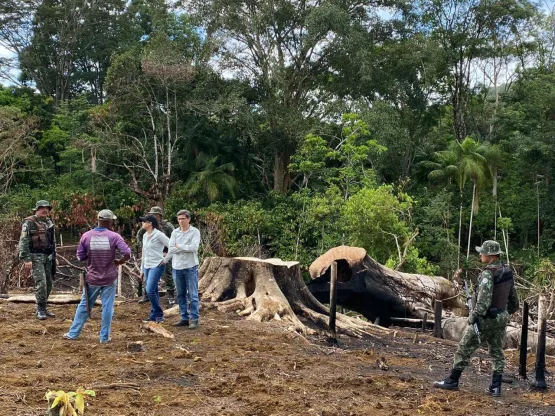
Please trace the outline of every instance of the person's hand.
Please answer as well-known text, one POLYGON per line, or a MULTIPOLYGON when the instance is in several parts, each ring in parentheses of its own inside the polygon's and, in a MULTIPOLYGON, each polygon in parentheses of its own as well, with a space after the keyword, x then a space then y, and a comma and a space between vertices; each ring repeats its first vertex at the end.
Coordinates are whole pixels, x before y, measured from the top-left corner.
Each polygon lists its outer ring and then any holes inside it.
POLYGON ((167 256, 167 252, 163 252, 163 254, 162 254, 164 258, 167 256))
POLYGON ((478 316, 477 312, 473 311, 469 314, 467 321, 469 325, 472 325, 478 321, 478 316))
POLYGON ((25 268, 26 271, 30 271, 32 268, 32 263, 30 260, 29 262, 25 262, 24 264, 25 268))
POLYGON ((145 282, 144 281, 144 274, 145 273, 141 272, 139 277, 141 281, 145 282))

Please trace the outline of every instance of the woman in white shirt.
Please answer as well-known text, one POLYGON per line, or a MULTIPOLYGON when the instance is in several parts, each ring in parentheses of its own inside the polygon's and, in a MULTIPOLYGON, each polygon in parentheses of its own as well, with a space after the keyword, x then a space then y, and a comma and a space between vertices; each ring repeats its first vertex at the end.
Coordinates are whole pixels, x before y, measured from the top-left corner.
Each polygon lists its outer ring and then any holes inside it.
POLYGON ((153 215, 149 214, 139 219, 143 222, 142 227, 146 231, 143 236, 142 248, 143 246, 141 269, 143 270, 146 283, 146 291, 151 304, 151 311, 149 317, 144 321, 164 322, 164 315, 160 303, 158 288, 159 281, 165 270, 164 255, 164 248, 169 246, 169 238, 160 230, 157 218, 153 215))

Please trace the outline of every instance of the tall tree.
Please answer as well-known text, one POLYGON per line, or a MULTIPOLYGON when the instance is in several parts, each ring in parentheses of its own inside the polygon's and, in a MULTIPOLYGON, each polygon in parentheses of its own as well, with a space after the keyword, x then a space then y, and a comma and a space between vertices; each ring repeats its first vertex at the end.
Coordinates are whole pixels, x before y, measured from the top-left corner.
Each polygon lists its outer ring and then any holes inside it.
POLYGON ((0 192, 4 192, 10 187, 18 168, 19 163, 27 157, 30 148, 34 126, 33 118, 26 115, 19 108, 10 106, 2 106, 0 109, 0 192))
POLYGON ((453 115, 453 128, 456 139, 461 142, 471 133, 468 129, 468 118, 469 102, 473 86, 476 81, 473 77, 473 64, 479 59, 491 56, 492 52, 498 53, 500 35, 505 32, 516 31, 521 23, 532 18, 534 9, 532 3, 527 0, 510 0, 503 2, 493 2, 486 0, 420 0, 416 9, 421 21, 421 30, 437 42, 438 62, 448 98, 451 104, 453 115))
POLYGON ((214 0, 210 1, 192 0, 190 9, 207 29, 207 38, 217 51, 217 63, 221 71, 250 81, 257 93, 258 107, 256 111, 261 129, 252 133, 260 148, 271 157, 273 165, 273 190, 281 193, 288 190, 291 182, 288 166, 292 155, 309 130, 311 123, 321 108, 322 84, 335 73, 329 63, 336 44, 356 28, 362 32, 371 29, 370 15, 372 8, 381 5, 394 6, 394 0, 356 1, 297 2, 285 0, 214 0))
MULTIPOLYGON (((197 132, 213 120, 217 120, 223 124, 240 112, 242 103, 227 83, 202 64, 198 59, 201 41, 198 31, 184 15, 168 14, 152 33, 146 45, 133 48, 114 59, 108 75, 109 104, 98 110, 95 115, 97 133, 101 138, 101 146, 94 146, 98 151, 98 161, 105 166, 113 168, 111 174, 117 173, 125 175, 127 179, 123 182, 135 192, 152 202, 163 206, 177 180, 175 173, 177 163, 188 163, 194 167, 194 158, 200 155, 199 149, 191 145, 197 132)), ((211 164, 208 168, 218 174, 212 177, 221 179, 227 167, 214 159, 211 164)), ((231 183, 226 176, 227 185, 231 183)), ((212 191, 209 196, 216 196, 212 191)))
POLYGON ((32 80, 42 94, 52 96, 56 105, 82 92, 88 92, 93 102, 102 103, 104 99, 104 82, 111 55, 119 50, 120 45, 125 45, 130 33, 129 17, 126 13, 124 0, 103 0, 92 2, 84 0, 44 0, 37 8, 33 16, 33 22, 31 27, 32 35, 28 44, 18 51, 19 64, 22 71, 22 80, 32 80))

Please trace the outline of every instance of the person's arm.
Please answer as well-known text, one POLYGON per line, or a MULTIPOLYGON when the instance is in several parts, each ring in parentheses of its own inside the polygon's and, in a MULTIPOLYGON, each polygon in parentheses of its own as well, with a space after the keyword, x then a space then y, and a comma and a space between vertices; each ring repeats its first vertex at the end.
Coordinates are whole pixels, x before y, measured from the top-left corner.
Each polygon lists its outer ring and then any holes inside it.
POLYGON ((174 252, 172 249, 174 247, 176 240, 176 236, 174 232, 173 231, 169 240, 169 244, 168 248, 169 248, 166 256, 164 260, 165 263, 168 263, 173 256, 174 252))
POLYGON ((146 240, 148 234, 145 231, 142 236, 142 242, 141 261, 141 271, 143 271, 145 267, 145 262, 146 254, 144 248, 145 248, 146 240))
POLYGON ((31 240, 30 231, 30 224, 25 219, 22 224, 22 230, 20 236, 19 244, 18 248, 19 254, 19 259, 26 263, 31 261, 30 250, 29 248, 31 240))
POLYGON ((131 250, 130 248, 120 235, 118 233, 116 242, 116 246, 119 252, 122 257, 118 259, 115 260, 115 264, 118 266, 123 264, 128 261, 131 257, 131 250))
POLYGON ((174 253, 177 252, 197 252, 199 247, 201 238, 200 233, 198 229, 197 229, 192 232, 194 233, 193 234, 191 240, 188 244, 182 245, 181 246, 177 244, 175 245, 175 249, 174 253))
POLYGON ((54 259, 56 255, 56 231, 54 222, 52 220, 52 251, 53 249, 54 259))
POLYGON ((507 310, 510 315, 514 313, 519 310, 520 306, 518 296, 513 282, 510 289, 507 307, 507 310))
MULTIPOLYGON (((162 232, 158 232, 157 235, 158 240, 164 245, 163 253, 167 253, 170 246, 169 241, 170 239, 162 232)), ((167 254, 163 258, 162 263, 164 264, 168 261, 167 254)))
POLYGON ((491 271, 485 270, 480 276, 478 296, 477 298, 475 310, 476 314, 480 317, 485 317, 489 310, 491 306, 493 291, 493 277, 491 271))
POLYGON ((86 238, 86 234, 82 234, 78 247, 77 251, 76 256, 79 261, 83 261, 88 259, 88 255, 85 242, 86 238))

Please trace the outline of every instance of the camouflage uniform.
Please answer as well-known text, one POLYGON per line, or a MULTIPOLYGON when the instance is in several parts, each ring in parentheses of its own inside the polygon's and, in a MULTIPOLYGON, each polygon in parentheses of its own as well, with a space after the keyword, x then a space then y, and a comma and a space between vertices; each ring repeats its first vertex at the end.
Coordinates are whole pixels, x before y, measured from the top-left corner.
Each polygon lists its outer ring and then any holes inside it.
MULTIPOLYGON (((32 274, 35 285, 35 293, 37 305, 37 316, 41 311, 48 316, 53 317, 54 315, 46 311, 46 304, 52 289, 52 281, 55 264, 55 257, 56 253, 54 223, 50 218, 43 218, 33 215, 24 219, 22 225, 22 229, 19 242, 19 257, 22 262, 32 262, 32 274)), ((36 208, 43 206, 49 206, 48 201, 39 201, 36 208)))
MULTIPOLYGON (((519 301, 513 284, 510 289, 507 309, 499 313, 494 317, 489 316, 489 312, 492 302, 492 298, 494 286, 494 280, 493 271, 505 266, 500 259, 489 264, 479 277, 478 295, 475 309, 471 313, 469 320, 477 319, 478 325, 480 332, 480 342, 487 342, 492 359, 494 372, 503 372, 505 364, 504 355, 502 346, 505 335, 506 327, 509 321, 510 315, 518 309, 519 301)), ((468 365, 470 357, 475 350, 479 347, 478 338, 473 326, 469 324, 464 335, 459 344, 458 350, 455 355, 453 368, 462 370, 468 365)))
MULTIPOLYGON (((515 288, 512 270, 498 258, 489 263, 479 277, 477 301, 475 307, 470 313, 468 320, 469 325, 466 330, 455 354, 453 366, 451 373, 445 380, 433 383, 435 387, 451 390, 457 390, 459 377, 464 369, 468 364, 471 356, 480 345, 474 326, 476 322, 480 333, 480 341, 488 344, 489 350, 493 363, 492 384, 486 389, 486 393, 490 394, 496 397, 501 395, 502 374, 505 364, 503 348, 502 348, 507 324, 511 315, 519 309, 519 303, 515 288)), ((482 255, 489 256, 498 256, 502 254, 498 242, 489 240, 484 242, 482 246, 475 249, 482 255)))
MULTIPOLYGON (((172 272, 171 263, 167 263, 164 275, 164 279, 168 293, 170 301, 173 301, 175 290, 175 285, 172 272)), ((169 239, 175 227, 172 224, 166 221, 161 219, 159 222, 160 229, 169 239)), ((142 246, 143 236, 146 231, 142 227, 138 233, 136 239, 136 243, 137 251, 140 252, 142 251, 142 246)), ((157 207, 153 207, 148 214, 156 214, 162 216, 162 212, 161 208, 157 207)))

